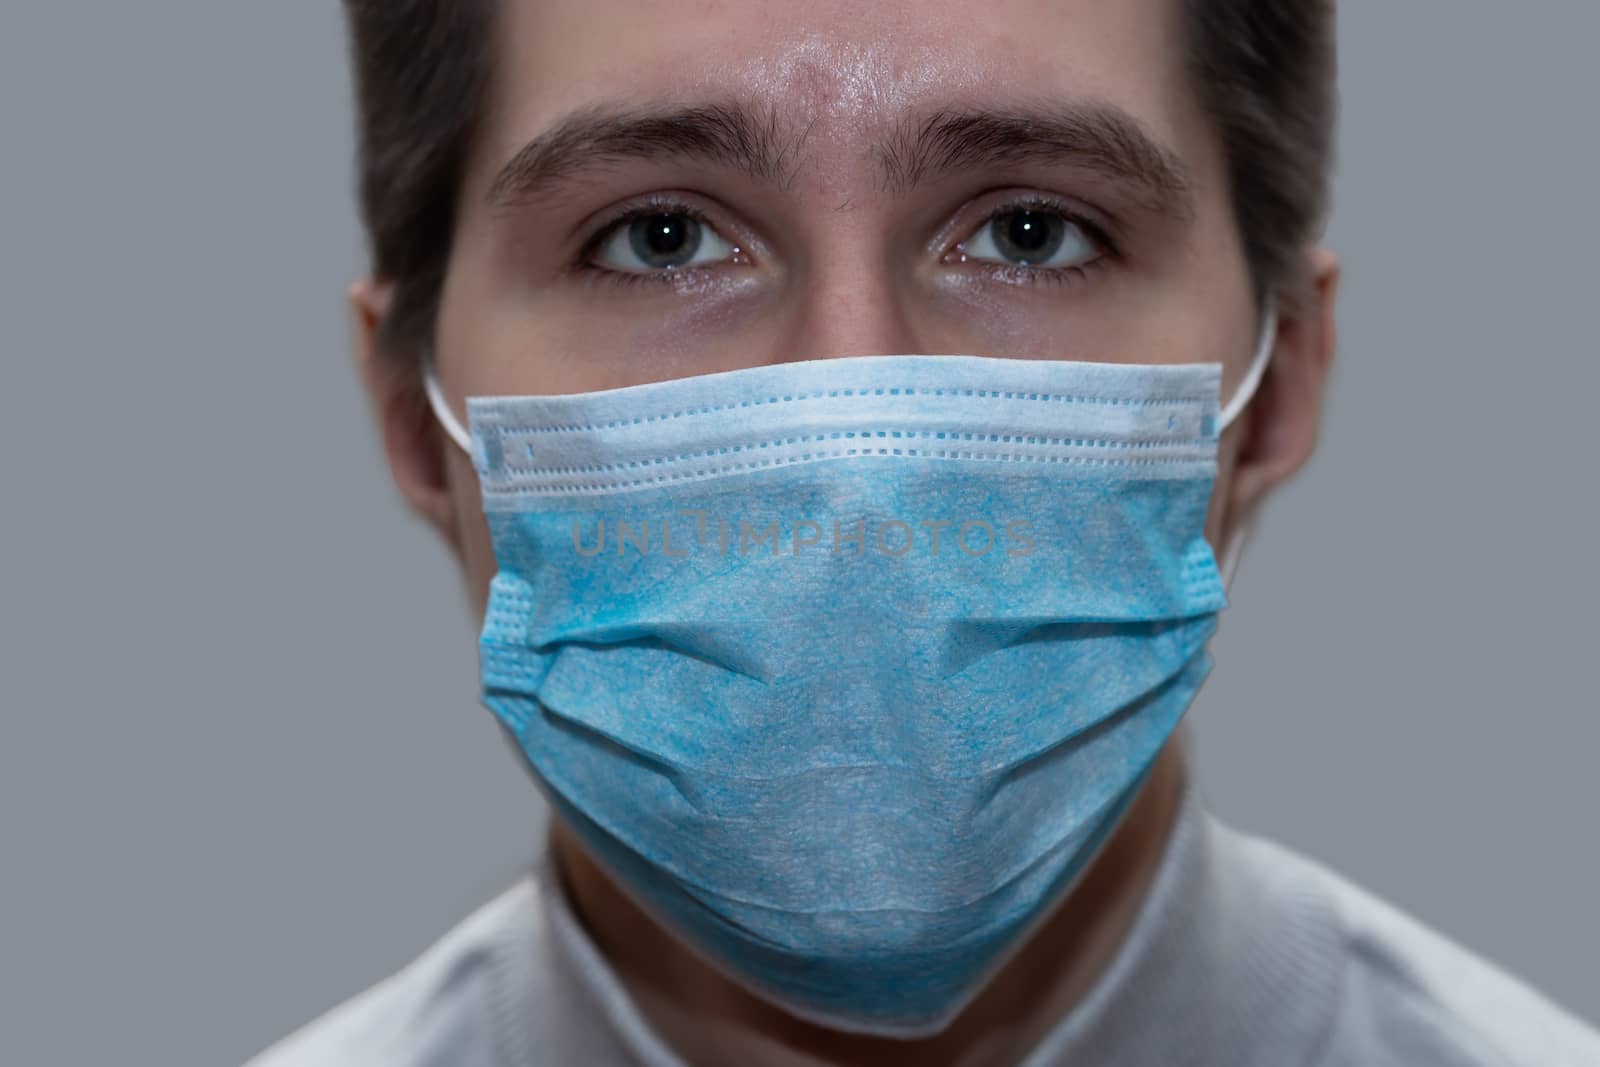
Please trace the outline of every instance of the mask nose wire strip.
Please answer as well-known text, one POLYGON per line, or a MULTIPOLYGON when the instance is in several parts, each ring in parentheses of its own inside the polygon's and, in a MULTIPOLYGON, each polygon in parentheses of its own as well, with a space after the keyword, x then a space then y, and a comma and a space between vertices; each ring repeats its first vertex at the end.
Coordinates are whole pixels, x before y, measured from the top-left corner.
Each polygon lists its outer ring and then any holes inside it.
MULTIPOLYGON (((1257 391, 1275 346, 1277 317, 1275 305, 1269 300, 1257 349, 1244 378, 1234 395, 1219 414, 1218 433, 1227 428, 1242 412, 1257 391)), ((424 354, 424 386, 428 401, 436 417, 454 442, 468 457, 472 455, 470 435, 447 403, 438 382, 431 350, 424 354)), ((1244 543, 1254 518, 1253 514, 1240 517, 1224 549, 1221 574, 1225 590, 1230 587, 1244 543)))
POLYGON ((428 401, 436 417, 457 446, 470 457, 472 453, 470 435, 455 414, 444 397, 438 383, 431 350, 424 354, 424 386, 428 401))
MULTIPOLYGON (((1244 378, 1235 394, 1219 414, 1218 434, 1237 419, 1254 395, 1264 374, 1275 344, 1277 319, 1275 306, 1268 302, 1260 341, 1244 378)), ((471 441, 469 433, 459 420, 443 395, 439 385, 431 351, 424 355, 424 386, 428 401, 435 415, 456 445, 466 454, 471 455, 471 441)))

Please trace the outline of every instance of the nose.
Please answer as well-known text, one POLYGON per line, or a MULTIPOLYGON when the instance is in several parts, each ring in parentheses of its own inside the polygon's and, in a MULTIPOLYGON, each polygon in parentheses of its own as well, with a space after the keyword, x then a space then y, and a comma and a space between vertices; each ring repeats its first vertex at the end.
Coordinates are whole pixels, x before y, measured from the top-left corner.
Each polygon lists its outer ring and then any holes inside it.
POLYGON ((839 358, 851 356, 927 353, 925 331, 919 331, 909 295, 879 246, 862 240, 849 251, 837 250, 829 257, 818 261, 826 266, 802 270, 777 362, 839 358))

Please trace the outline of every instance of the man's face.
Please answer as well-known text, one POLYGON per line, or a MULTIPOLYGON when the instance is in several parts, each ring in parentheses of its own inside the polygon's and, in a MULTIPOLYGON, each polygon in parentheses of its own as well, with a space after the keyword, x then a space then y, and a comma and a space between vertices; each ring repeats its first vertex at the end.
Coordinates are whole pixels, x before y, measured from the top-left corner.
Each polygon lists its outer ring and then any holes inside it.
MULTIPOLYGON (((465 395, 579 392, 784 361, 868 354, 926 353, 1150 363, 1223 362, 1225 397, 1233 393, 1253 351, 1257 318, 1215 131, 1193 101, 1174 0, 886 0, 872 4, 754 0, 501 0, 492 102, 465 178, 436 337, 440 380, 458 414, 465 395), (602 159, 558 155, 527 147, 578 115, 636 117, 645 111, 663 121, 622 138, 602 159), (674 120, 690 108, 713 125, 686 135, 674 120), (613 224, 634 207, 653 219, 613 224), (1013 115, 1042 119, 1029 128, 1006 122, 1013 115)), ((495 567, 470 465, 452 453, 446 495, 479 609, 495 567)), ((1224 507, 1217 493, 1208 529, 1214 540, 1224 507)))

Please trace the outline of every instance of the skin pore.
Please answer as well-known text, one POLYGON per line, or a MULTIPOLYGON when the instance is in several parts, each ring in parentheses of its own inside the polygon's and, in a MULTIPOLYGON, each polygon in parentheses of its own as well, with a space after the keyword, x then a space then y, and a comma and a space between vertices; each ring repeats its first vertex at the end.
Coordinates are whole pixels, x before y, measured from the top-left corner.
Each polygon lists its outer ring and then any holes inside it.
MULTIPOLYGON (((1116 362, 1222 362, 1225 398, 1238 386, 1255 345, 1258 320, 1216 136, 1186 87, 1175 0, 1032 0, 773 3, 767 0, 500 0, 492 100, 463 184, 436 336, 440 384, 459 416, 468 395, 580 392, 790 360, 893 353, 968 354, 1116 362), (634 236, 665 219, 698 226, 691 262, 662 271, 639 259, 634 236), (1054 235, 1049 264, 1020 264, 1004 256, 1021 212, 1054 235)), ((642 912, 559 822, 550 831, 563 883, 584 923, 654 1026, 693 1064, 783 1063, 977 1065, 1016 1063, 1101 973, 1136 913, 1161 854, 1186 774, 1181 732, 1168 745, 1125 821, 1054 914, 945 1033, 911 1042, 834 1033, 790 1017, 724 978, 642 912)), ((1273 361, 1254 402, 1224 436, 1206 532, 1213 545, 1312 454, 1334 340, 1332 305, 1339 268, 1330 253, 1309 248, 1313 283, 1280 321, 1273 361)), ((461 563, 475 617, 481 617, 495 564, 474 471, 415 399, 416 369, 377 352, 374 332, 393 292, 388 278, 352 284, 356 355, 395 482, 413 510, 436 528, 461 563)))

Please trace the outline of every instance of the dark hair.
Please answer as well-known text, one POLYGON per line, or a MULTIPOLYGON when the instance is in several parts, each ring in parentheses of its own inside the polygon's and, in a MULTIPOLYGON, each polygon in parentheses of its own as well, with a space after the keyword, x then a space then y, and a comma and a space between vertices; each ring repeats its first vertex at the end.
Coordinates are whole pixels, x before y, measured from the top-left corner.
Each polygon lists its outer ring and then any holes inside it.
MULTIPOLYGON (((496 0, 345 0, 357 101, 359 197, 375 276, 392 280, 397 291, 379 331, 379 346, 394 358, 416 358, 432 339, 455 223, 455 210, 465 165, 488 100, 496 0)), ((1337 102, 1334 0, 1175 0, 1181 4, 1193 86, 1219 133, 1227 162, 1234 212, 1255 284, 1292 306, 1304 287, 1304 247, 1319 235, 1327 213, 1337 102)))
POLYGON ((1335 0, 1182 0, 1192 85, 1219 132, 1227 167, 1235 219, 1258 293, 1273 292, 1287 309, 1294 309, 1305 294, 1307 260, 1303 249, 1320 235, 1328 213, 1338 107, 1335 0))
POLYGON ((357 112, 357 185, 374 275, 394 282, 394 297, 378 332, 379 348, 393 359, 416 359, 432 339, 455 225, 456 203, 471 148, 486 107, 493 50, 493 0, 343 0, 348 23, 357 112))

